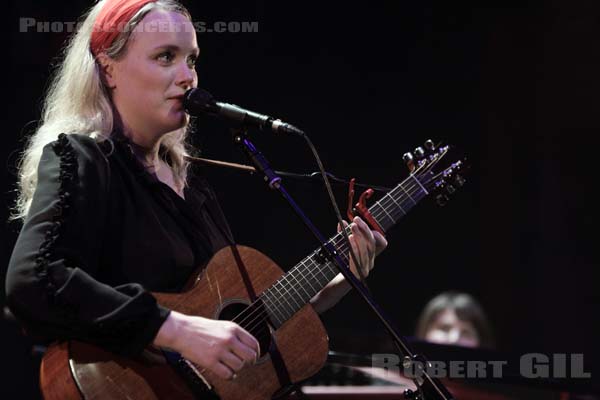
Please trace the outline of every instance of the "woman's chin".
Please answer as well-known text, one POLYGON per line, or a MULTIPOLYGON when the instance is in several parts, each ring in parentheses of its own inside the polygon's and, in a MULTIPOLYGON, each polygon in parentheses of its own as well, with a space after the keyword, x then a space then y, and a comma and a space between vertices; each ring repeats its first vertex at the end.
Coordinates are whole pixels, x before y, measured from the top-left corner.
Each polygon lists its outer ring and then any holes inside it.
POLYGON ((189 116, 185 112, 181 111, 182 112, 173 112, 169 115, 168 122, 165 124, 169 132, 177 130, 182 128, 186 126, 189 122, 189 116))

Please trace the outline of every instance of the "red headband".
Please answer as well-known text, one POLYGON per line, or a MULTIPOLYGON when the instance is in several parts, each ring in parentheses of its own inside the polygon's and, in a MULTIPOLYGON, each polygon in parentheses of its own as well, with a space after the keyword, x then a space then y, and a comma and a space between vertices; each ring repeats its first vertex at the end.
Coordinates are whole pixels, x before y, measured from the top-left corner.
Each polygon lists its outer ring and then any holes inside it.
POLYGON ((96 55, 110 47, 110 46, 116 38, 123 30, 125 26, 130 20, 143 6, 157 0, 106 0, 95 21, 90 42, 90 48, 93 54, 96 55))

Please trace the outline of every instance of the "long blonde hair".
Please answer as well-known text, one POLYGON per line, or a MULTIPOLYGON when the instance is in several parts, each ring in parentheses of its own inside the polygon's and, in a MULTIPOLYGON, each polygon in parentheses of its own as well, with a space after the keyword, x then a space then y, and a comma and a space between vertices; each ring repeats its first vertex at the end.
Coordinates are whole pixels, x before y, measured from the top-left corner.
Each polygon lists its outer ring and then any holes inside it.
MULTIPOLYGON (((117 118, 114 111, 109 92, 102 79, 101 70, 90 49, 90 41, 96 17, 106 1, 102 0, 97 3, 83 16, 84 20, 77 31, 69 40, 63 51, 62 61, 54 72, 44 100, 41 118, 37 129, 28 140, 19 163, 18 196, 11 219, 24 219, 28 213, 33 195, 37 186, 37 171, 44 146, 57 139, 60 133, 88 135, 99 141, 109 139, 117 118)), ((188 121, 182 128, 168 133, 161 140, 160 146, 164 149, 164 157, 169 159, 178 185, 185 187, 189 163, 184 159, 188 154, 186 139, 189 128, 188 121)), ((152 10, 159 9, 181 13, 191 20, 191 16, 185 7, 174 0, 160 0, 146 4, 140 9, 124 27, 106 53, 110 57, 116 59, 124 54, 131 34, 139 22, 152 10)))

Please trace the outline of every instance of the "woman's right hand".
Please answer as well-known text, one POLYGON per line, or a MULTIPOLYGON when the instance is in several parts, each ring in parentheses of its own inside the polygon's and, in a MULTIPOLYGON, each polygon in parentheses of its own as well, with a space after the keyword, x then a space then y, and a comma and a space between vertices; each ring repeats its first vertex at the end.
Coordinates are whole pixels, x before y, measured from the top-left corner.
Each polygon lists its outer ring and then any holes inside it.
POLYGON ((255 364, 260 354, 260 347, 258 342, 251 334, 234 322, 208 319, 203 317, 191 316, 172 311, 161 327, 153 342, 156 346, 168 348, 177 351, 185 358, 199 366, 212 372, 224 379, 233 379, 244 366, 255 364))

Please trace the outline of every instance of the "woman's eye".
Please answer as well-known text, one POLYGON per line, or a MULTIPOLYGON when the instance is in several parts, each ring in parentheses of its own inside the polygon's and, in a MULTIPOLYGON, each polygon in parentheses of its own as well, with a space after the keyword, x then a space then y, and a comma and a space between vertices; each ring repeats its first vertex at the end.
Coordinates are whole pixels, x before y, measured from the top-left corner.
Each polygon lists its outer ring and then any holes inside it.
POLYGON ((165 52, 160 54, 159 54, 157 58, 160 61, 167 63, 171 62, 173 60, 174 56, 171 52, 165 52))
POLYGON ((193 56, 188 58, 188 65, 190 68, 194 68, 196 64, 197 60, 197 57, 193 56))

